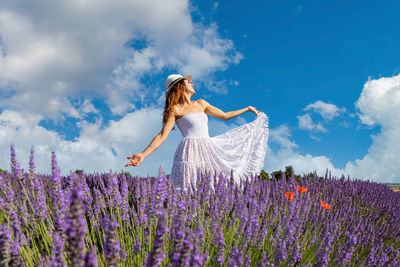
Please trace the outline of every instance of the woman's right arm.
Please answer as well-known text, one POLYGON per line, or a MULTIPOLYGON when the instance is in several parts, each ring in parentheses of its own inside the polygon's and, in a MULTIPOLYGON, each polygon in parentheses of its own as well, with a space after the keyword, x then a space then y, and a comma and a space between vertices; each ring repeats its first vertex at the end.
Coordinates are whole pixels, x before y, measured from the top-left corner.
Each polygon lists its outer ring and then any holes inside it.
POLYGON ((171 112, 165 123, 163 128, 162 129, 159 134, 156 135, 147 147, 143 152, 134 154, 134 155, 126 157, 131 160, 126 164, 125 167, 130 166, 137 166, 143 162, 143 160, 159 147, 167 138, 173 127, 175 123, 175 113, 171 112))

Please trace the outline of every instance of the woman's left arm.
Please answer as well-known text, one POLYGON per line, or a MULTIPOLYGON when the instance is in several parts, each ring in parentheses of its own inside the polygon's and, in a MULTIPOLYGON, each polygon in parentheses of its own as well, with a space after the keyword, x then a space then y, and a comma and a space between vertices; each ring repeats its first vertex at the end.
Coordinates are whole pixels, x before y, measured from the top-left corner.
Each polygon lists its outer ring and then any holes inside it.
POLYGON ((227 120, 228 120, 235 117, 240 115, 248 111, 252 111, 256 114, 260 113, 255 109, 256 108, 250 106, 245 108, 233 111, 227 112, 225 112, 213 106, 206 101, 202 99, 201 98, 200 103, 205 106, 205 113, 211 116, 222 119, 227 120))

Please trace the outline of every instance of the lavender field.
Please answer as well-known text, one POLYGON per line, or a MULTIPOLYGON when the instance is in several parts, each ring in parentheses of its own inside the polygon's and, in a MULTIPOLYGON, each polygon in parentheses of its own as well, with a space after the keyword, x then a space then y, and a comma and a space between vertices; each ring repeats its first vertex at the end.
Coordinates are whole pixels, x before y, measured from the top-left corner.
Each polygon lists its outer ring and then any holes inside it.
POLYGON ((327 173, 323 179, 306 176, 296 180, 294 176, 279 180, 254 177, 237 186, 230 177, 206 175, 199 175, 196 184, 187 191, 176 190, 169 178, 165 176, 142 178, 113 172, 98 174, 87 174, 83 171, 61 177, 55 154, 51 156, 51 175, 35 174, 34 151, 31 152, 29 172, 23 172, 11 147, 11 172, 3 171, 0 175, 0 266, 300 266, 400 266, 400 192, 393 192, 388 186, 367 181, 331 177, 327 173))

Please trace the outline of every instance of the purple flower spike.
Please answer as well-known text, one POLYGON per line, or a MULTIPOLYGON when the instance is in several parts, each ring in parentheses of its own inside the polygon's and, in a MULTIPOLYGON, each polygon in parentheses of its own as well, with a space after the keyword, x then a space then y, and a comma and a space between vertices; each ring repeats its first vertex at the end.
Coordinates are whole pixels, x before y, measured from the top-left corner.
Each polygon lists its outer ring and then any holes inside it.
POLYGON ((270 264, 268 257, 268 251, 265 251, 262 255, 261 260, 257 265, 257 267, 269 266, 270 264))
POLYGON ((84 266, 87 267, 97 267, 98 265, 96 252, 96 248, 94 247, 92 247, 90 251, 87 253, 85 258, 85 262, 84 266))
POLYGON ((16 156, 15 151, 14 144, 12 144, 10 149, 11 155, 11 172, 12 174, 16 174, 16 156))
POLYGON ((72 192, 72 200, 71 204, 70 213, 67 220, 67 235, 69 247, 68 251, 68 255, 73 266, 83 266, 85 262, 85 255, 86 257, 84 240, 86 233, 86 224, 83 207, 83 192, 80 186, 75 185, 72 192))
POLYGON ((101 211, 101 209, 105 209, 106 208, 106 204, 103 195, 97 188, 95 188, 93 189, 95 196, 94 214, 94 216, 97 218, 99 218, 101 211))
POLYGON ((122 202, 121 194, 119 188, 119 184, 117 174, 110 171, 109 175, 108 176, 108 181, 107 192, 110 198, 110 200, 108 204, 116 208, 116 207, 120 207, 122 202))
POLYGON ((222 231, 220 227, 219 228, 215 236, 215 241, 217 245, 217 254, 214 258, 214 260, 217 264, 221 265, 224 263, 225 257, 225 245, 224 236, 222 231))
POLYGON ((46 196, 45 194, 43 182, 38 176, 37 178, 33 180, 33 187, 35 196, 35 200, 34 205, 36 214, 44 221, 46 220, 47 216, 46 196))
POLYGON ((32 145, 31 149, 30 158, 29 164, 29 168, 30 174, 34 174, 35 173, 35 169, 34 154, 34 148, 32 145))
POLYGON ((230 256, 228 262, 228 266, 241 266, 243 263, 243 258, 241 254, 238 249, 237 245, 235 244, 234 244, 231 249, 230 256))
POLYGON ((164 248, 165 238, 165 233, 169 230, 167 222, 167 216, 165 211, 162 211, 159 215, 159 217, 154 245, 149 255, 146 266, 158 266, 164 260, 165 254, 164 248))
POLYGON ((52 186, 53 202, 54 216, 53 220, 54 220, 55 229, 61 233, 61 232, 65 231, 66 226, 65 223, 65 198, 64 191, 62 188, 61 180, 60 171, 57 165, 56 157, 55 152, 52 152, 52 186))
POLYGON ((193 243, 191 230, 189 229, 187 229, 187 230, 184 242, 183 241, 183 246, 182 250, 180 254, 180 257, 176 266, 189 266, 191 256, 193 248, 194 248, 193 243))
POLYGON ((11 146, 11 173, 15 175, 18 179, 23 180, 23 174, 19 164, 17 160, 16 161, 16 157, 14 145, 13 143, 11 146))
POLYGON ((121 199, 122 197, 121 205, 121 209, 123 213, 123 219, 126 221, 128 221, 130 217, 129 212, 129 206, 128 202, 129 192, 126 176, 122 173, 120 176, 121 184, 121 199))
POLYGON ((14 240, 13 244, 10 249, 10 253, 11 257, 10 259, 9 266, 24 266, 24 258, 23 260, 20 254, 20 247, 21 249, 20 243, 16 240, 14 240))
POLYGON ((0 264, 3 266, 7 266, 7 265, 10 261, 10 246, 12 241, 11 236, 10 228, 5 224, 3 225, 4 224, 0 225, 0 264))
POLYGON ((107 262, 107 266, 109 266, 114 267, 119 266, 119 257, 120 247, 119 242, 117 238, 117 230, 118 226, 119 226, 117 221, 113 219, 110 219, 106 240, 104 247, 107 262))
POLYGON ((64 267, 66 266, 65 261, 63 255, 65 254, 63 253, 64 249, 65 242, 63 239, 57 231, 54 231, 52 234, 53 241, 52 242, 51 253, 50 257, 46 262, 45 266, 60 266, 64 267))

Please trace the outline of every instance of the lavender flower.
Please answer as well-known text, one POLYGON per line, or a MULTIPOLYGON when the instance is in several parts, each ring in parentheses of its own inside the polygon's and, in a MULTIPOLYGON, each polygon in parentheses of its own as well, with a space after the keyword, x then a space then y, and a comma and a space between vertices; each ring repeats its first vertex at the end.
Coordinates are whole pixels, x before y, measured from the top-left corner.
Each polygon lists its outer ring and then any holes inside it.
POLYGON ((119 190, 118 179, 117 175, 111 171, 110 172, 108 176, 108 182, 107 191, 110 198, 109 203, 109 205, 116 208, 121 206, 122 200, 121 195, 119 190))
POLYGON ((251 256, 250 258, 249 256, 245 258, 244 265, 246 266, 250 266, 251 262, 251 256))
POLYGON ((117 238, 117 230, 118 226, 119 226, 117 221, 113 219, 111 219, 109 224, 108 229, 106 240, 104 247, 107 262, 107 266, 113 267, 118 266, 119 266, 119 255, 120 247, 119 242, 117 238))
MULTIPOLYGON (((13 171, 13 175, 14 173, 15 175, 18 180, 22 180, 24 186, 25 184, 25 180, 23 178, 23 173, 20 167, 20 165, 16 159, 15 158, 14 156, 14 159, 12 163, 13 167, 12 166, 13 171)), ((15 156, 15 154, 13 155, 15 156)))
POLYGON ((24 264, 24 260, 21 256, 20 254, 20 250, 21 246, 18 240, 14 240, 10 249, 10 255, 11 257, 9 262, 9 266, 23 266, 24 264))
POLYGON ((241 253, 240 253, 238 248, 236 244, 234 244, 231 249, 230 256, 228 262, 228 266, 239 266, 243 265, 243 258, 241 253))
POLYGON ((31 149, 30 158, 29 165, 29 169, 31 175, 32 173, 32 176, 35 172, 35 168, 34 155, 34 148, 32 145, 31 149))
POLYGON ((85 258, 85 262, 84 266, 87 267, 97 267, 98 265, 96 253, 96 248, 94 247, 92 247, 88 253, 87 253, 85 258))
POLYGON ((17 161, 16 160, 16 156, 15 151, 14 144, 12 144, 10 149, 11 155, 11 173, 15 175, 16 173, 16 165, 17 161))
POLYGON ((191 234, 191 232, 188 228, 188 230, 186 233, 185 238, 183 244, 182 250, 181 250, 179 259, 177 263, 177 266, 189 266, 191 255, 193 248, 193 242, 191 234))
POLYGON ((95 196, 94 214, 94 215, 98 220, 101 210, 106 208, 106 204, 103 196, 100 191, 96 188, 93 189, 95 196))
POLYGON ((64 239, 63 239, 57 231, 53 231, 52 236, 53 240, 51 248, 51 254, 49 259, 47 260, 45 265, 47 266, 66 267, 65 260, 63 254, 65 243, 64 239))
POLYGON ((270 264, 268 256, 268 251, 265 251, 262 255, 261 260, 257 265, 257 267, 269 266, 270 264))
POLYGON ((10 229, 7 225, 3 224, 1 224, 0 227, 0 265, 3 266, 7 266, 7 265, 10 261, 10 245, 12 242, 10 229))
POLYGON ((44 192, 44 187, 42 179, 41 180, 38 176, 37 178, 33 180, 33 187, 35 196, 34 205, 36 214, 44 221, 46 220, 47 216, 46 196, 44 192))
POLYGON ((169 253, 169 257, 175 266, 177 265, 180 257, 181 252, 183 249, 183 242, 184 234, 185 230, 184 217, 185 206, 183 201, 181 201, 177 203, 177 214, 174 215, 173 221, 171 229, 172 231, 170 237, 170 239, 171 249, 169 253))
POLYGON ((169 230, 167 222, 167 216, 164 210, 159 214, 159 218, 158 222, 156 235, 153 247, 151 251, 150 252, 146 266, 155 266, 160 265, 160 264, 163 260, 165 256, 164 246, 165 242, 165 233, 169 230))
POLYGON ((90 217, 92 214, 92 206, 93 198, 91 194, 91 191, 86 181, 86 175, 82 170, 82 172, 79 176, 81 185, 83 190, 83 200, 85 205, 83 205, 83 206, 85 213, 89 215, 90 217))
POLYGON ((69 215, 67 221, 67 230, 66 230, 68 241, 68 255, 73 266, 83 266, 85 262, 85 258, 86 254, 84 241, 86 233, 86 223, 84 215, 83 204, 83 191, 79 186, 75 185, 72 194, 72 201, 69 215))
POLYGON ((56 156, 54 152, 52 152, 52 182, 53 204, 54 214, 53 216, 54 224, 56 231, 63 232, 64 232, 66 227, 65 222, 65 217, 64 213, 65 209, 65 197, 64 192, 62 189, 60 171, 57 165, 56 156))
POLYGON ((130 220, 129 219, 129 206, 128 202, 129 192, 126 176, 122 173, 120 177, 121 183, 121 199, 122 197, 121 205, 121 209, 123 212, 123 219, 126 221, 130 220))
POLYGON ((215 257, 214 256, 214 260, 218 265, 222 265, 224 263, 225 257, 224 252, 225 254, 225 245, 224 236, 222 231, 220 227, 219 227, 216 233, 215 238, 215 242, 217 245, 217 253, 215 257))

